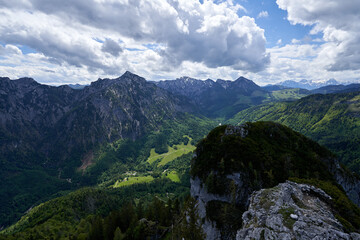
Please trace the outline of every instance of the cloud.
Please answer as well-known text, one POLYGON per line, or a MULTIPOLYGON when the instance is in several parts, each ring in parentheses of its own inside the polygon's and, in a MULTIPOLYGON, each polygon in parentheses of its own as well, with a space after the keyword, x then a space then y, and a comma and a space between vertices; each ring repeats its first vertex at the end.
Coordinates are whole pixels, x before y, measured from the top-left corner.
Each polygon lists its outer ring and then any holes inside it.
POLYGON ((119 56, 120 53, 124 51, 123 50, 121 46, 115 41, 111 39, 106 39, 102 47, 102 51, 109 53, 114 56, 116 57, 119 56))
POLYGON ((159 0, 155 1, 141 0, 22 0, 8 1, 0 0, 0 38, 4 44, 24 45, 36 50, 48 63, 63 66, 72 66, 94 72, 102 71, 106 74, 119 74, 125 69, 136 69, 140 63, 150 57, 157 62, 147 62, 146 71, 150 72, 152 67, 156 67, 155 72, 162 65, 162 72, 174 71, 182 66, 184 62, 200 63, 208 68, 229 67, 233 69, 250 71, 255 72, 263 70, 269 63, 270 57, 266 51, 265 44, 264 30, 257 26, 253 18, 245 16, 239 17, 236 11, 244 11, 243 7, 229 0, 217 2, 206 0, 201 3, 197 0, 159 0), (135 52, 129 49, 138 49, 135 52))
POLYGON ((258 14, 257 18, 267 18, 269 15, 267 11, 262 11, 258 14))
POLYGON ((354 70, 360 69, 360 52, 358 51, 360 39, 360 25, 358 24, 360 21, 360 2, 351 0, 323 0, 311 1, 311 3, 306 0, 277 0, 277 3, 281 9, 288 11, 288 20, 293 24, 313 25, 313 28, 311 34, 323 33, 323 39, 325 42, 323 47, 323 51, 319 53, 319 56, 323 58, 323 60, 328 62, 327 69, 331 71, 354 70))
POLYGON ((4 46, 3 47, 0 43, 0 56, 5 55, 3 56, 10 55, 17 55, 22 54, 22 51, 16 46, 8 44, 4 46))

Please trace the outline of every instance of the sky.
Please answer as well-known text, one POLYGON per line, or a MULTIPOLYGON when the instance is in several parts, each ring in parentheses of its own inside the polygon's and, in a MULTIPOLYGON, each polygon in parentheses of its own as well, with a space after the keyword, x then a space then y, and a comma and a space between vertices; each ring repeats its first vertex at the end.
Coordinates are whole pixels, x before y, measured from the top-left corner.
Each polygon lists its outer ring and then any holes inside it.
POLYGON ((360 82, 360 1, 350 0, 10 0, 0 0, 0 76, 14 79, 22 77, 31 77, 41 83, 55 85, 75 83, 87 84, 100 78, 114 78, 122 75, 127 70, 151 80, 175 79, 182 76, 187 76, 200 79, 226 79, 233 80, 241 76, 251 79, 260 85, 273 84, 281 81, 306 79, 318 82, 334 78, 340 82, 360 82))

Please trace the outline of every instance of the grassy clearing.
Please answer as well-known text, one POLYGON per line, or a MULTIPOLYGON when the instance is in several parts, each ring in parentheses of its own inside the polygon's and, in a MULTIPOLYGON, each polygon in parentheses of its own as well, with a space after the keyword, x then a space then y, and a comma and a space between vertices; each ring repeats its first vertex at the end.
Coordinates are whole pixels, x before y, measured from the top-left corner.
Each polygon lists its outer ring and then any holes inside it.
POLYGON ((176 171, 172 171, 168 173, 167 173, 166 177, 170 179, 171 181, 176 182, 180 182, 180 179, 176 171))
POLYGON ((295 89, 284 89, 276 91, 274 91, 270 94, 277 100, 282 100, 295 99, 299 99, 308 95, 306 92, 301 89, 297 88, 293 88, 295 89))
POLYGON ((172 146, 173 147, 168 146, 168 151, 167 153, 159 154, 156 153, 154 147, 152 150, 151 148, 149 159, 148 157, 147 162, 151 164, 157 161, 158 160, 160 160, 158 166, 162 166, 185 154, 186 154, 195 150, 195 146, 191 145, 191 143, 190 143, 192 139, 188 136, 189 140, 186 146, 184 143, 172 146))
POLYGON ((135 184, 150 182, 154 180, 155 179, 151 176, 141 176, 137 177, 130 177, 124 178, 126 179, 120 182, 118 180, 114 185, 113 187, 115 188, 120 187, 129 186, 135 184))

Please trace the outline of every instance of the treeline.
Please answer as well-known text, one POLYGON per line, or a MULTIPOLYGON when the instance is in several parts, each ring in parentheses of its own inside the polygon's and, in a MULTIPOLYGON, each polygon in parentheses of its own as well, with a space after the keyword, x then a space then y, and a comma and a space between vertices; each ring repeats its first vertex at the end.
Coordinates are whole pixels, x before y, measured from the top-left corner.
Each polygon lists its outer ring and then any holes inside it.
MULTIPOLYGON (((205 238, 203 234, 196 208, 196 201, 189 196, 182 205, 177 198, 174 202, 170 199, 166 202, 159 198, 154 197, 151 203, 146 206, 140 203, 135 206, 132 202, 125 205, 118 211, 111 212, 107 217, 103 218, 98 216, 93 218, 88 237, 81 239, 95 240, 99 239, 112 240, 124 240, 131 239, 135 240, 152 239, 192 239, 200 240, 205 238)), ((69 239, 79 239, 76 235, 69 239)))
POLYGON ((65 229, 59 228, 59 232, 50 236, 41 231, 29 231, 9 236, 0 236, 1 240, 9 239, 7 240, 23 239, 27 240, 50 239, 87 240, 116 240, 171 239, 188 239, 199 240, 204 239, 205 236, 201 227, 201 222, 198 215, 195 200, 189 196, 184 200, 177 198, 174 200, 169 199, 166 201, 161 198, 155 196, 152 201, 146 204, 139 202, 137 204, 133 201, 126 203, 118 210, 113 211, 106 216, 96 215, 92 215, 82 219, 76 230, 62 234, 65 229))

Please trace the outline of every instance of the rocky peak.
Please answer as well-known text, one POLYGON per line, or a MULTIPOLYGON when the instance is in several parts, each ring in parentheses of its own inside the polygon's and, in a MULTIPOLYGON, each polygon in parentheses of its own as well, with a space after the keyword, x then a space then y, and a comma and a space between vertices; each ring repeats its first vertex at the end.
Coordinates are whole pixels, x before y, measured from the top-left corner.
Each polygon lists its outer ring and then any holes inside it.
POLYGON ((26 77, 22 78, 21 78, 17 80, 16 79, 17 83, 21 84, 25 84, 23 85, 28 84, 26 85, 34 84, 38 84, 34 79, 26 77))
POLYGON ((230 87, 232 81, 229 80, 217 79, 216 82, 221 85, 224 89, 228 89, 226 88, 230 87))
MULTIPOLYGON (((317 184, 321 181, 322 186, 332 193, 336 192, 334 200, 322 190, 311 186, 300 185, 302 193, 314 196, 330 206, 336 206, 334 211, 330 209, 331 216, 336 223, 332 225, 337 232, 344 233, 342 226, 336 220, 345 219, 351 223, 345 225, 354 226, 347 229, 360 229, 360 216, 357 215, 359 210, 350 200, 359 205, 359 196, 360 184, 359 180, 341 168, 333 154, 313 141, 283 125, 271 122, 257 122, 255 123, 248 123, 238 126, 221 126, 214 129, 197 145, 196 154, 192 162, 191 171, 192 178, 191 183, 191 195, 197 199, 200 215, 204 217, 204 230, 207 234, 207 239, 234 239, 237 231, 241 228, 241 217, 244 210, 248 208, 252 200, 251 194, 261 189, 270 188, 278 189, 277 185, 285 182, 289 179, 306 179, 317 178, 311 184, 317 184), (340 184, 346 192, 347 196, 342 192, 340 184), (333 215, 342 215, 335 219, 333 215), (350 210, 343 211, 346 207, 350 210)), ((261 229, 249 236, 264 236, 265 230, 261 229)), ((278 237, 265 239, 292 239, 276 235, 278 237)), ((285 206, 285 199, 291 204, 291 198, 285 198, 281 200, 285 206)), ((249 230, 245 229, 239 236, 244 237, 249 230)), ((296 212, 292 212, 294 219, 301 217, 296 212)), ((286 236, 287 230, 281 230, 286 236)), ((321 205, 317 210, 321 212, 321 205)), ((285 195, 279 192, 279 196, 285 195)), ((313 229, 318 225, 312 225, 313 229)), ((299 195, 300 200, 304 198, 299 195)))
POLYGON ((235 80, 232 84, 234 89, 238 89, 244 93, 247 94, 251 94, 254 90, 262 91, 261 87, 256 84, 252 81, 243 77, 239 77, 239 78, 235 80))
POLYGON ((288 181, 269 189, 264 189, 254 192, 251 196, 248 210, 243 213, 242 220, 243 218, 242 228, 237 232, 236 239, 240 240, 281 239, 340 239, 348 240, 355 239, 360 239, 359 233, 347 233, 341 223, 336 217, 331 202, 332 198, 321 189, 305 184, 299 184, 288 181))
POLYGON ((119 80, 124 81, 128 80, 138 82, 146 83, 146 82, 145 78, 139 76, 128 71, 126 71, 122 76, 116 79, 115 80, 115 81, 119 80))

